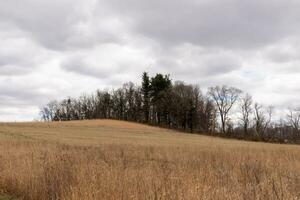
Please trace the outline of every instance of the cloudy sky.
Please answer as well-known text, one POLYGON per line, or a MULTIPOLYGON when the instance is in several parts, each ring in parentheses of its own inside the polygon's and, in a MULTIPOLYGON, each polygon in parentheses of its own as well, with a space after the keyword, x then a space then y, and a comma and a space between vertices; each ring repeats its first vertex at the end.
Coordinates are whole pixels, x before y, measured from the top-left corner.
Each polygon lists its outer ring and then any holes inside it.
POLYGON ((0 121, 17 121, 30 120, 38 118, 39 107, 51 100, 68 96, 78 96, 84 92, 89 93, 99 88, 112 88, 120 86, 124 82, 132 81, 138 83, 141 72, 146 71, 153 75, 157 72, 170 74, 173 80, 183 80, 188 83, 199 84, 202 89, 218 84, 225 84, 241 88, 253 95, 256 101, 265 104, 271 104, 278 107, 299 105, 300 93, 300 4, 299 0, 163 0, 17 0, 1 1, 0 7, 0 121))

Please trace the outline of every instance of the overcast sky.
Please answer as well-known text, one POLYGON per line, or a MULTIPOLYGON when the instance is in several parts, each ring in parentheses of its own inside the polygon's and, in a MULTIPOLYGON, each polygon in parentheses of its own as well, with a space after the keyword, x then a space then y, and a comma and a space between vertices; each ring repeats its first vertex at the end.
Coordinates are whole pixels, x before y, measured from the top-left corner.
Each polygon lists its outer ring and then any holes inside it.
POLYGON ((271 104, 278 107, 298 106, 300 97, 300 0, 294 0, 146 0, 6 0, 1 0, 0 5, 0 121, 17 121, 30 120, 38 118, 39 107, 51 100, 69 96, 78 96, 84 92, 89 93, 99 88, 115 88, 126 82, 131 81, 138 83, 142 72, 147 71, 152 75, 158 72, 170 74, 173 80, 182 80, 188 83, 199 84, 201 88, 222 84, 234 86, 253 94, 255 100, 264 104, 271 104))

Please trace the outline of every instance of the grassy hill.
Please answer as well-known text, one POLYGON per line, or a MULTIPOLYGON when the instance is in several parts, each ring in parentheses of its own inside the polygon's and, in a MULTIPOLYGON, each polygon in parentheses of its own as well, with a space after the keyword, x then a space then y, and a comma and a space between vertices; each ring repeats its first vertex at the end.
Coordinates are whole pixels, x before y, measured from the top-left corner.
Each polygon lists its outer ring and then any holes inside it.
POLYGON ((23 199, 70 199, 74 200, 85 199, 295 199, 300 198, 300 147, 293 145, 285 145, 257 143, 180 133, 175 131, 128 122, 109 120, 93 120, 89 121, 54 122, 50 123, 0 123, 0 193, 7 194, 23 199))

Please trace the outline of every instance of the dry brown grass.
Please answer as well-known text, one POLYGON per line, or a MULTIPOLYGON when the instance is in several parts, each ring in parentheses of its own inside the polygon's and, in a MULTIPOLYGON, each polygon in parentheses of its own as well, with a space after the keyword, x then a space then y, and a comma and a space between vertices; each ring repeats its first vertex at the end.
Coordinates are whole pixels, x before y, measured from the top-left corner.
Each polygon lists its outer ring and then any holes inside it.
POLYGON ((43 200, 54 199, 66 199, 70 200, 95 199, 300 199, 300 147, 292 145, 282 145, 246 142, 179 133, 173 131, 131 123, 106 120, 57 123, 22 123, 0 124, 0 193, 13 195, 23 199, 43 200))

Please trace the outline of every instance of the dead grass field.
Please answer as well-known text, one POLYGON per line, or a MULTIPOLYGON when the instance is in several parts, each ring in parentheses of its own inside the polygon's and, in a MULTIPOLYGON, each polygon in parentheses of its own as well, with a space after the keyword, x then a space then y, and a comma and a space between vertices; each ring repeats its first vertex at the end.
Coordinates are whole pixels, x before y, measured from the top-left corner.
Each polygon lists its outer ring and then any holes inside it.
POLYGON ((108 120, 46 123, 0 123, 0 194, 10 195, 20 199, 45 200, 60 199, 64 200, 127 199, 215 199, 289 199, 293 200, 300 199, 300 146, 257 143, 232 140, 188 134, 133 123, 108 120))

